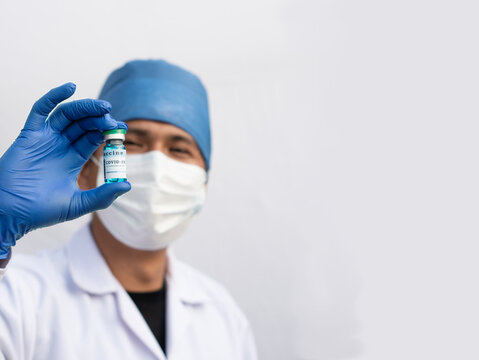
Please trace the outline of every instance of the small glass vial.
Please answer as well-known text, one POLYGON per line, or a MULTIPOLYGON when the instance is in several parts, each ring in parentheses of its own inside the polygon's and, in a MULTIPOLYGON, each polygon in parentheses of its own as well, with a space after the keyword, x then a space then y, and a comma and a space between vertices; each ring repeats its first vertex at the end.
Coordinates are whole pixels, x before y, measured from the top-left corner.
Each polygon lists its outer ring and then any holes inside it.
POLYGON ((123 143, 125 139, 126 129, 115 129, 103 132, 104 141, 106 142, 103 151, 104 178, 106 183, 122 182, 127 180, 126 175, 126 149, 123 143))

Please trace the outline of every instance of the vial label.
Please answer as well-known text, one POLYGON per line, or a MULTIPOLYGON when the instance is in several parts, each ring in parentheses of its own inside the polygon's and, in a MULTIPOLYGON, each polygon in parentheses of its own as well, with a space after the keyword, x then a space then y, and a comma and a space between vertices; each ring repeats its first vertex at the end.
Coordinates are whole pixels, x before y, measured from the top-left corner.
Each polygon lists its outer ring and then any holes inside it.
POLYGON ((121 179, 126 178, 126 149, 110 149, 104 151, 103 158, 104 160, 105 180, 112 179, 121 179))

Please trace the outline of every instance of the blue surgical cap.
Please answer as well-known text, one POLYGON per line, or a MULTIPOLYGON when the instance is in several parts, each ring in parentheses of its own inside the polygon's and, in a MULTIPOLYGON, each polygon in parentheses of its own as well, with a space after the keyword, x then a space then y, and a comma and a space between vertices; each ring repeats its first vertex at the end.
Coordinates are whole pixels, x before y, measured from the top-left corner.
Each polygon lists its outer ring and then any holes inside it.
POLYGON ((205 161, 207 171, 210 165, 211 143, 208 103, 206 90, 199 78, 193 74, 177 66, 162 60, 135 60, 127 63, 122 67, 112 72, 106 81, 98 98, 109 101, 112 106, 111 114, 116 120, 125 121, 136 119, 144 119, 165 122, 181 128, 194 138, 205 161))

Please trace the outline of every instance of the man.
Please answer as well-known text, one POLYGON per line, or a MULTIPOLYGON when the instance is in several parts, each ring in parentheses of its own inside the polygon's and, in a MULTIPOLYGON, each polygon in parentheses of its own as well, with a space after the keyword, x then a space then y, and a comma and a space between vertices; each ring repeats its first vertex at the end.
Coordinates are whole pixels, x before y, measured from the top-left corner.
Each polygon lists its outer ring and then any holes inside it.
MULTIPOLYGON (((167 359, 256 359, 255 346, 248 322, 226 291, 219 285, 192 268, 178 261, 167 249, 183 232, 204 201, 211 152, 208 108, 206 92, 200 80, 191 73, 164 61, 131 61, 110 75, 99 97, 112 105, 111 115, 119 122, 108 127, 121 127, 121 121, 128 122, 129 131, 126 136, 128 179, 132 183, 131 191, 120 197, 109 207, 95 213, 89 226, 79 230, 67 245, 55 250, 47 251, 36 257, 14 255, 0 284, 0 351, 5 359, 167 359)), ((83 195, 115 186, 114 198, 128 190, 129 185, 107 184, 95 189, 103 183, 102 148, 96 150, 81 170, 77 181, 83 195)), ((94 210, 106 208, 109 199, 90 206, 94 210)), ((80 127, 65 131, 75 138, 81 132, 80 127)), ((16 232, 23 234, 21 226, 14 226, 16 232)))

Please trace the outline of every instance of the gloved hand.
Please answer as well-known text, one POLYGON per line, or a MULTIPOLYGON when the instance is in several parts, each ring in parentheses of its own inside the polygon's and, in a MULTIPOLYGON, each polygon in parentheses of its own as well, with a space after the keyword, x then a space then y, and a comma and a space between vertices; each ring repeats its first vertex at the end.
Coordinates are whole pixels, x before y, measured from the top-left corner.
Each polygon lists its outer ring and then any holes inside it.
POLYGON ((50 91, 35 103, 19 136, 0 159, 0 259, 7 258, 10 249, 20 237, 32 230, 73 219, 90 212, 108 207, 118 196, 130 190, 131 185, 127 182, 105 184, 95 189, 82 192, 77 185, 77 178, 83 165, 102 142, 102 131, 117 128, 127 128, 126 124, 115 120, 109 114, 111 107, 107 101, 87 99, 61 104, 52 112, 56 105, 68 98, 75 92, 75 84, 67 83, 50 91))

